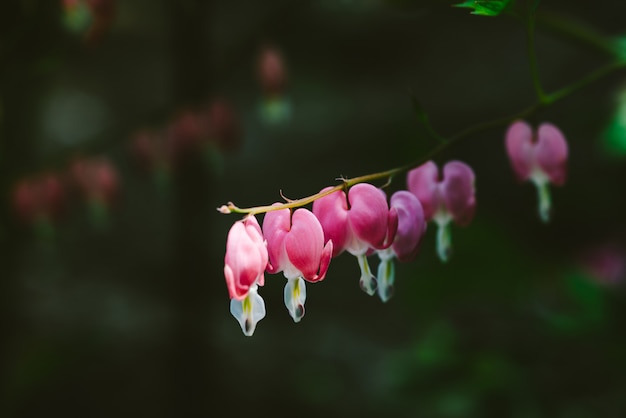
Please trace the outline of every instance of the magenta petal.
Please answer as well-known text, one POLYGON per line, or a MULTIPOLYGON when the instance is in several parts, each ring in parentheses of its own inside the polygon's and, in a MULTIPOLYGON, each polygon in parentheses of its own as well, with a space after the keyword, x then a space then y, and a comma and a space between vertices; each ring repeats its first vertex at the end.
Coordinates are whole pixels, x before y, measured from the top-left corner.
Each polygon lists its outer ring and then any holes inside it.
POLYGON ((384 247, 388 224, 388 214, 389 210, 385 193, 380 189, 368 183, 360 183, 351 187, 348 193, 348 199, 350 203, 350 209, 348 213, 349 224, 352 231, 359 240, 364 242, 375 248, 380 248, 384 247))
POLYGON ((322 228, 318 220, 313 213, 305 209, 297 209, 292 216, 292 226, 291 230, 285 239, 285 248, 287 256, 294 267, 301 272, 304 279, 310 281, 317 281, 318 273, 322 253, 324 246, 324 236, 322 228))
MULTIPOLYGON (((266 269, 268 273, 274 274, 284 270, 285 266, 284 253, 284 242, 286 234, 289 232, 291 224, 291 212, 288 208, 266 212, 263 222, 263 234, 267 242, 267 246, 269 258, 269 262, 266 269)), ((273 205, 278 205, 278 202, 273 205)))
POLYGON ((407 175, 407 182, 408 190, 417 197, 421 204, 427 221, 432 219, 438 208, 437 189, 439 178, 439 174, 437 165, 433 161, 429 161, 410 171, 407 175))
POLYGON ((418 199, 411 193, 407 191, 398 191, 393 194, 390 201, 390 206, 397 212, 398 226, 392 247, 397 259, 403 262, 412 260, 416 256, 424 233, 426 229, 426 223, 422 207, 418 199))
MULTIPOLYGON (((337 256, 344 251, 347 237, 348 217, 348 208, 346 196, 343 191, 336 191, 313 202, 312 211, 319 221, 324 232, 324 242, 332 240, 333 244, 333 256, 337 256)), ((330 186, 321 191, 323 192, 330 189, 330 186)))
POLYGON ((319 269, 319 273, 317 279, 314 281, 320 281, 324 279, 328 269, 332 257, 333 251, 333 241, 328 241, 325 246, 322 252, 319 269))
POLYGON ((458 161, 451 161, 446 164, 443 170, 444 174, 441 188, 444 201, 448 211, 459 225, 466 225, 470 223, 473 218, 476 204, 474 183, 475 177, 473 170, 465 163, 458 161))
POLYGON ((505 136, 505 142, 506 150, 512 166, 513 170, 520 181, 527 180, 531 174, 533 157, 534 152, 533 147, 533 132, 531 126, 524 121, 519 120, 511 124, 508 129, 505 136))
POLYGON ((567 174, 566 166, 568 155, 568 146, 565 138, 561 131, 555 126, 549 123, 544 123, 539 126, 537 134, 536 155, 537 163, 553 184, 558 185, 564 184, 567 174))
POLYGON ((381 249, 389 248, 393 243, 397 232, 399 219, 398 218, 398 214, 396 208, 390 208, 388 212, 387 227, 387 233, 384 245, 381 249))

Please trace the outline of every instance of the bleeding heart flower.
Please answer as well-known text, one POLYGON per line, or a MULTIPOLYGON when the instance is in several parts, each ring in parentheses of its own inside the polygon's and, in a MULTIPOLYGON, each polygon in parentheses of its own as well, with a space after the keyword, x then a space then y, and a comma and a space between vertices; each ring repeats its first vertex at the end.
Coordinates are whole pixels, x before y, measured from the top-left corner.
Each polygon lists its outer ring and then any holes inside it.
POLYGON ((324 231, 324 239, 333 241, 333 255, 337 256, 345 250, 357 257, 361 271, 360 285, 363 290, 371 296, 375 293, 377 285, 375 276, 371 272, 366 256, 372 251, 387 248, 392 244, 392 240, 398 226, 398 218, 395 209, 389 209, 385 193, 380 189, 370 184, 362 183, 353 186, 349 189, 347 197, 344 191, 336 191, 313 202, 313 212, 319 220, 324 231))
POLYGON ((507 130, 505 138, 506 150, 515 173, 520 181, 532 181, 537 188, 538 192, 540 218, 545 222, 549 221, 551 208, 551 204, 549 188, 550 183, 559 186, 565 183, 567 172, 568 147, 565 137, 557 127, 549 123, 542 123, 535 133, 527 122, 519 120, 512 123, 507 130))
POLYGON ((25 223, 32 224, 41 222, 50 224, 58 220, 62 212, 65 200, 65 191, 58 175, 51 173, 47 173, 36 177, 23 179, 16 183, 13 193, 13 205, 18 215, 25 223))
POLYGON ((208 141, 212 144, 219 150, 225 152, 233 152, 241 149, 243 137, 241 126, 236 112, 232 105, 224 99, 217 99, 212 101, 205 115, 208 134, 208 141))
POLYGON ((377 251, 380 261, 378 268, 378 294, 382 301, 386 302, 392 297, 394 289, 393 285, 395 278, 395 266, 393 260, 395 258, 402 262, 410 261, 416 256, 427 225, 421 203, 411 192, 402 190, 395 192, 390 199, 390 207, 397 212, 398 222, 398 227, 391 246, 389 248, 377 251))
POLYGON ((96 202, 106 207, 110 206, 118 193, 119 185, 119 181, 117 171, 113 164, 105 157, 96 157, 94 158, 81 158, 74 161, 70 168, 70 173, 75 184, 86 199, 92 202, 96 202))
POLYGON ((257 286, 264 286, 264 274, 268 261, 268 251, 259 224, 254 216, 248 216, 243 220, 234 223, 229 232, 226 247, 224 274, 231 301, 231 313, 239 322, 245 335, 251 336, 255 329, 256 325, 265 315, 265 309, 263 300, 257 293, 257 286))
POLYGON ((437 248, 439 257, 443 262, 447 261, 451 253, 451 238, 449 224, 453 221, 462 226, 468 225, 474 217, 476 204, 475 195, 475 176, 473 170, 465 163, 458 161, 450 161, 443 168, 443 177, 441 178, 437 165, 433 161, 429 161, 407 173, 408 190, 417 197, 422 205, 425 217, 427 221, 433 220, 438 225, 437 248))
POLYGON ((333 250, 333 244, 330 240, 325 243, 322 227, 315 215, 308 210, 301 208, 292 213, 289 209, 274 210, 266 213, 263 223, 263 232, 267 241, 269 260, 267 267, 267 273, 277 273, 282 271, 288 281, 285 287, 284 296, 285 304, 294 321, 299 322, 304 314, 304 305, 306 298, 306 289, 304 280, 311 282, 317 282, 323 280, 328 269, 333 250))
POLYGON ((258 58, 257 68, 258 78, 264 93, 269 97, 282 95, 287 83, 287 73, 285 63, 282 54, 277 48, 270 46, 266 46, 261 51, 258 58))

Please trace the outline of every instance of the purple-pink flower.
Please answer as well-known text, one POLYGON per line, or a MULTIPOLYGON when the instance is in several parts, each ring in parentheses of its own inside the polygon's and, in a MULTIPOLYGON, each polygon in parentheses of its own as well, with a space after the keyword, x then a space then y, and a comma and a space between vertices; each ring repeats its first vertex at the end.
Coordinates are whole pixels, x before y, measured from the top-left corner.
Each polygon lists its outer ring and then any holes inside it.
POLYGON ((462 226, 468 225, 474 217, 476 205, 475 192, 475 176, 473 170, 465 163, 458 161, 449 161, 443 168, 443 176, 441 176, 437 166, 433 161, 429 161, 407 173, 407 183, 409 191, 415 195, 423 206, 424 216, 427 221, 433 220, 438 226, 437 247, 439 256, 442 261, 447 261, 451 252, 450 231, 449 226, 452 221, 462 226))
POLYGON ((527 122, 518 119, 510 125, 505 136, 505 145, 513 170, 520 181, 532 181, 537 188, 539 199, 539 213, 542 220, 546 222, 549 220, 551 207, 549 188, 550 183, 559 186, 565 183, 567 174, 568 144, 563 134, 555 125, 548 123, 541 123, 535 133, 527 122))
POLYGON ((410 261, 417 255, 422 238, 426 230, 426 223, 422 206, 418 199, 411 193, 405 190, 394 192, 390 200, 390 207, 397 212, 398 222, 398 227, 390 247, 377 251, 380 261, 378 268, 378 294, 382 301, 385 302, 390 299, 394 292, 395 268, 393 260, 395 258, 402 262, 410 261))
POLYGON ((285 305, 295 322, 299 322, 304 314, 304 305, 306 298, 306 289, 304 280, 311 282, 315 282, 323 280, 327 272, 333 251, 333 242, 324 240, 324 233, 319 221, 309 210, 301 208, 292 213, 290 209, 283 209, 267 212, 263 222, 263 232, 267 242, 269 261, 267 268, 267 273, 278 273, 282 271, 284 275, 288 280, 284 292, 285 305))
POLYGON ((268 263, 268 252, 259 224, 254 216, 247 216, 244 220, 235 222, 229 231, 226 248, 224 274, 231 301, 231 313, 239 322, 245 335, 249 336, 253 334, 257 323, 265 316, 265 308, 263 300, 257 293, 257 288, 264 285, 264 273, 268 263))
POLYGON ((361 271, 360 286, 368 295, 373 295, 377 288, 376 279, 370 269, 366 256, 373 251, 389 247, 397 230, 398 220, 395 209, 389 209, 385 193, 380 189, 370 184, 361 183, 353 186, 349 189, 347 197, 345 191, 336 191, 315 201, 313 205, 313 212, 320 222, 324 232, 324 239, 333 241, 333 255, 336 256, 346 251, 357 257, 361 271))

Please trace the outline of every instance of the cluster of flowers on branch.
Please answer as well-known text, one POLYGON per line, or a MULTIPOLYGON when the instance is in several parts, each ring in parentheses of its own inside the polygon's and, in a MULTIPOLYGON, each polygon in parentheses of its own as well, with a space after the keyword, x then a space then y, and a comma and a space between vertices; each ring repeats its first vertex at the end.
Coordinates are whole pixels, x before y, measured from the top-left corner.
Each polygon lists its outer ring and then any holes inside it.
MULTIPOLYGON (((460 161, 449 161, 441 169, 431 160, 415 167, 411 166, 345 181, 341 186, 324 188, 317 194, 301 200, 242 210, 231 203, 217 209, 223 213, 247 213, 243 219, 234 223, 227 237, 224 272, 231 301, 230 309, 246 336, 253 336, 257 323, 266 316, 265 304, 257 289, 265 284, 265 273, 274 274, 282 272, 287 280, 284 290, 284 303, 294 322, 299 322, 305 314, 306 282, 315 283, 326 277, 332 259, 346 252, 356 257, 360 271, 359 287, 370 296, 377 294, 383 302, 388 301, 394 293, 395 270, 394 260, 408 262, 416 258, 429 221, 437 224, 437 253, 442 262, 447 262, 451 255, 451 223, 466 226, 470 224, 476 211, 475 173, 470 166, 460 161), (389 199, 385 191, 367 181, 387 177, 407 170, 406 178, 407 190, 396 191, 389 199), (378 256, 378 267, 376 276, 369 264, 370 256, 378 256), (254 215, 265 213, 261 227, 254 215), (312 201, 312 210, 303 207, 312 201)), ((549 184, 562 185, 566 177, 567 144, 561 131, 552 124, 544 123, 534 132, 526 122, 519 120, 511 124, 505 135, 505 147, 514 171, 520 181, 531 180, 539 189, 539 212, 542 220, 547 221, 550 210, 549 184)))
POLYGON ((377 294, 385 302, 393 295, 395 274, 394 259, 404 262, 411 261, 417 254, 429 220, 433 219, 444 229, 453 218, 469 223, 473 215, 475 203, 474 174, 469 166, 459 161, 449 162, 444 169, 444 178, 439 180, 436 165, 431 161, 409 172, 408 178, 409 190, 398 190, 388 199, 385 191, 369 183, 359 183, 341 190, 323 189, 310 210, 302 207, 292 210, 275 203, 276 210, 267 211, 261 227, 252 213, 233 225, 228 235, 224 272, 231 299, 231 312, 240 323, 244 334, 252 335, 258 321, 265 316, 264 301, 258 293, 258 287, 264 285, 265 273, 273 274, 282 272, 287 280, 284 292, 285 305, 294 322, 299 322, 305 314, 306 282, 313 283, 323 280, 327 274, 331 259, 346 252, 356 257, 360 271, 359 287, 369 295, 377 294), (378 255, 379 265, 375 276, 369 264, 368 256, 378 255))

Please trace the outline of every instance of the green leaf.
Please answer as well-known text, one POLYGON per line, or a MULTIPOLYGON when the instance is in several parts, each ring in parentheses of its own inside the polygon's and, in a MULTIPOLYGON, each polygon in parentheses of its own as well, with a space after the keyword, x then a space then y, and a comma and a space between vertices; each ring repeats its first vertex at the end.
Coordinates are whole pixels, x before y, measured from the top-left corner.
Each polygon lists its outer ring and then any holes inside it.
POLYGON ((625 35, 617 37, 613 40, 611 44, 615 53, 616 54, 618 59, 624 62, 626 62, 626 37, 625 35))
POLYGON ((566 283, 568 292, 571 298, 578 303, 581 309, 581 314, 590 322, 594 323, 601 322, 604 318, 604 294, 601 287, 594 281, 587 277, 579 274, 571 274, 566 277, 566 283))
MULTIPOLYGON (((603 143, 605 150, 609 155, 620 158, 626 157, 626 89, 624 88, 617 94, 616 101, 616 107, 611 119, 603 132, 603 143)), ((626 60, 626 41, 625 43, 624 59, 626 60)))
POLYGON ((463 8, 470 8, 474 10, 470 14, 488 16, 496 16, 502 13, 512 0, 467 0, 462 3, 456 4, 453 6, 463 8))
POLYGON ((571 272, 564 277, 564 289, 568 299, 572 304, 570 308, 559 312, 549 312, 545 318, 550 325, 558 331, 570 334, 580 334, 602 326, 606 319, 605 298, 602 287, 594 280, 581 273, 571 272))

